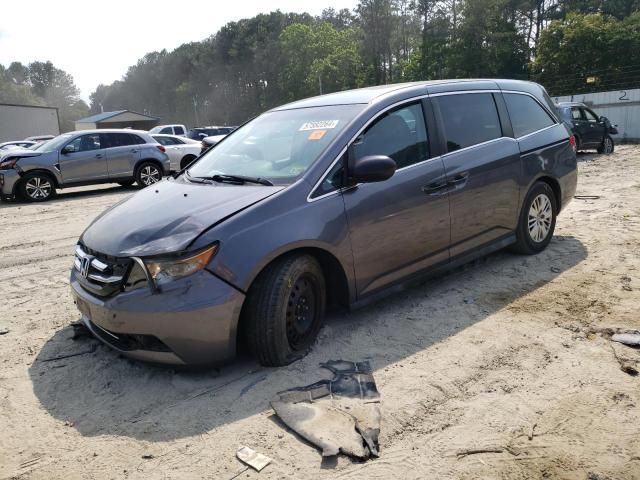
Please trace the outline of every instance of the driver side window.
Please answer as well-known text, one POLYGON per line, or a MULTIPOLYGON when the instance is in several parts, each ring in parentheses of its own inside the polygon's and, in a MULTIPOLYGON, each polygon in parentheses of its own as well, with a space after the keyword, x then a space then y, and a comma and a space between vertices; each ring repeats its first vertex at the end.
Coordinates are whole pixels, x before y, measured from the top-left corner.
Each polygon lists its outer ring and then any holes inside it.
POLYGON ((68 144, 67 143, 67 147, 72 146, 74 153, 101 149, 100 136, 99 134, 90 134, 88 135, 83 135, 75 139, 68 144))
POLYGON ((396 163, 398 169, 423 161, 429 158, 427 135, 421 103, 415 103, 391 111, 385 114, 366 130, 353 144, 354 158, 360 158, 371 155, 384 155, 393 159, 396 163))
POLYGON ((599 120, 597 116, 591 111, 586 109, 583 109, 583 111, 588 122, 593 123, 597 123, 599 120))

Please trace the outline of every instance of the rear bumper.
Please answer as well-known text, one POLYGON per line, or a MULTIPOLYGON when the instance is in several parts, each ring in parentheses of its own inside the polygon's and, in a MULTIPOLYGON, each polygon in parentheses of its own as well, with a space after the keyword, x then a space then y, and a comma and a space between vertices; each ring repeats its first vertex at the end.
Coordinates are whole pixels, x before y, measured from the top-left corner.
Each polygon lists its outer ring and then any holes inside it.
POLYGON ((236 349, 236 330, 244 295, 205 270, 170 284, 158 293, 152 293, 146 287, 104 299, 95 296, 83 289, 76 279, 77 272, 73 270, 70 279, 72 294, 86 326, 99 340, 128 357, 149 362, 179 365, 201 365, 220 364, 234 358, 236 349))

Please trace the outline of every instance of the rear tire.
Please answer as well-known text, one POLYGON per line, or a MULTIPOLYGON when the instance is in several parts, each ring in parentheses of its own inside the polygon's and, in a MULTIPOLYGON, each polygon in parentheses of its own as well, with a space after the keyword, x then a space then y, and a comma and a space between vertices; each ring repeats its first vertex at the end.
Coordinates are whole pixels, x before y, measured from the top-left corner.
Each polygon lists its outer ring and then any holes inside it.
POLYGON ((249 349, 263 366, 281 366, 286 365, 306 355, 316 338, 322 324, 326 303, 326 285, 322 269, 317 260, 309 255, 290 255, 276 261, 261 272, 250 289, 243 315, 244 332, 249 349))
POLYGON ((143 188, 154 184, 158 182, 162 179, 162 169, 154 162, 149 161, 145 161, 140 164, 137 168, 135 178, 138 185, 143 188))
POLYGON ((180 163, 180 170, 181 170, 187 167, 196 157, 192 155, 188 155, 183 158, 182 159, 180 163))
POLYGON ((532 187, 527 194, 523 204, 518 225, 516 232, 516 242, 511 248, 518 253, 530 255, 538 253, 545 249, 551 240, 555 228, 557 212, 557 203, 555 195, 551 187, 546 182, 537 182, 532 187))
POLYGON ((51 199, 55 194, 55 183, 49 174, 38 172, 32 172, 26 174, 23 178, 18 187, 18 193, 23 199, 32 202, 42 202, 51 199))
POLYGON ((606 135, 601 145, 598 149, 598 153, 603 154, 610 154, 614 152, 615 147, 614 142, 610 135, 606 135))

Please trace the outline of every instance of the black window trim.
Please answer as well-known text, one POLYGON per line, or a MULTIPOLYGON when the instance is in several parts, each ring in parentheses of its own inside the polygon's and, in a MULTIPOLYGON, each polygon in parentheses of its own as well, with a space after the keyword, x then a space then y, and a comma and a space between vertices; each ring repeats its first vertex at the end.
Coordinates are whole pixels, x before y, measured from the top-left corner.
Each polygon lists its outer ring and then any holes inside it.
MULTIPOLYGON (((439 136, 443 151, 441 156, 442 158, 492 143, 500 140, 504 138, 513 138, 513 136, 507 136, 504 127, 504 119, 502 118, 500 106, 496 96, 497 94, 501 93, 501 90, 486 89, 482 90, 459 91, 449 92, 442 92, 430 96, 435 97, 440 97, 453 95, 472 94, 491 94, 496 108, 496 114, 499 120, 501 131, 501 136, 449 152, 446 146, 446 140, 444 137, 444 127, 439 108, 436 104, 434 107, 434 113, 437 119, 438 136, 439 136)), ((507 121, 509 125, 509 129, 512 130, 510 120, 507 116, 507 121)))
POLYGON ((412 164, 397 170, 397 172, 416 167, 440 158, 440 155, 435 155, 431 148, 431 141, 430 139, 432 134, 429 130, 429 119, 425 108, 425 104, 424 100, 429 98, 429 94, 424 94, 398 101, 377 112, 370 118, 365 123, 352 137, 341 150, 340 152, 323 173, 314 185, 307 196, 307 202, 310 203, 344 191, 359 186, 360 184, 346 186, 321 195, 315 196, 316 191, 326 178, 337 162, 341 161, 346 153, 350 145, 373 123, 390 111, 400 108, 404 105, 408 105, 420 102, 425 117, 425 126, 430 149, 428 158, 420 162, 412 164))
MULTIPOLYGON (((502 94, 516 94, 525 95, 531 97, 545 112, 550 118, 553 123, 550 125, 541 129, 539 129, 519 137, 516 137, 513 130, 510 117, 508 115, 508 108, 507 111, 507 115, 512 131, 511 137, 519 141, 530 136, 552 128, 562 123, 561 119, 556 120, 556 116, 552 115, 548 109, 533 95, 526 92, 508 91, 503 91, 502 94)), ((505 109, 506 107, 506 100, 504 100, 504 96, 502 96, 502 101, 505 102, 505 109)))
MULTIPOLYGON (((427 93, 398 101, 379 111, 372 117, 357 131, 323 173, 307 195, 307 203, 316 201, 342 192, 346 189, 357 187, 358 185, 345 187, 314 197, 315 192, 338 161, 341 161, 349 146, 372 123, 387 112, 401 105, 412 103, 422 100, 430 149, 430 157, 424 161, 410 165, 398 170, 399 171, 418 166, 437 159, 498 141, 507 138, 519 140, 557 126, 562 123, 556 116, 531 93, 522 91, 496 89, 485 89, 452 91, 433 93, 427 93), (438 148, 432 149, 431 138, 435 135, 439 136, 442 128, 436 120, 436 132, 432 131, 435 119, 431 118, 433 107, 429 99, 442 96, 468 94, 489 93, 493 94, 499 118, 502 126, 502 119, 498 100, 494 96, 506 93, 526 95, 534 99, 552 119, 553 125, 517 138, 513 136, 506 136, 503 128, 503 136, 451 152, 442 151, 438 148), (425 108, 425 103, 430 109, 425 108)), ((511 122, 509 118, 508 123, 511 128, 511 122)))

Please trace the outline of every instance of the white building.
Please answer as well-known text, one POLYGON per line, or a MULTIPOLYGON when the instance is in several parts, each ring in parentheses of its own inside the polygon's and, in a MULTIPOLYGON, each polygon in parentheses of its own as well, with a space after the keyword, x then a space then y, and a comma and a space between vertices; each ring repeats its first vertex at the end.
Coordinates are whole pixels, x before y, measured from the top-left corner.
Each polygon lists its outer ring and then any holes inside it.
POLYGON ((58 112, 58 108, 52 107, 8 104, 0 103, 0 142, 17 140, 21 140, 31 136, 52 135, 56 136, 60 134, 60 130, 58 112))

